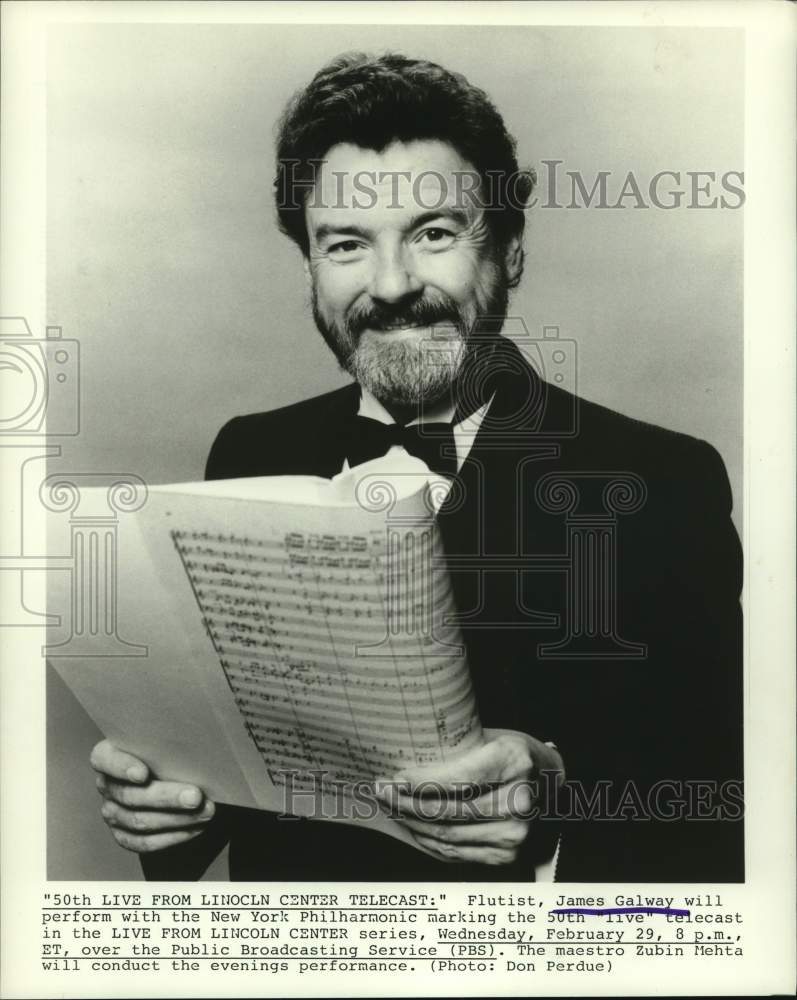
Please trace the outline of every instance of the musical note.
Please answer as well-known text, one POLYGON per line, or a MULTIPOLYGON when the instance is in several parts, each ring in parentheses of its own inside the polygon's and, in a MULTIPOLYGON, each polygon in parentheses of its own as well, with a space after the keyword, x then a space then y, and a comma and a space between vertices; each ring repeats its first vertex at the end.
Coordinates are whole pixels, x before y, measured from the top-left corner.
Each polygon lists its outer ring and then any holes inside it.
POLYGON ((172 529, 171 538, 190 581, 203 622, 219 656, 219 662, 246 727, 270 775, 284 768, 324 768, 331 782, 365 781, 407 764, 433 762, 482 738, 466 661, 454 646, 450 654, 429 656, 432 623, 451 610, 453 601, 447 574, 432 571, 436 537, 428 522, 412 529, 355 533, 271 528, 248 532, 172 529), (387 643, 394 656, 363 655, 361 650, 387 643))

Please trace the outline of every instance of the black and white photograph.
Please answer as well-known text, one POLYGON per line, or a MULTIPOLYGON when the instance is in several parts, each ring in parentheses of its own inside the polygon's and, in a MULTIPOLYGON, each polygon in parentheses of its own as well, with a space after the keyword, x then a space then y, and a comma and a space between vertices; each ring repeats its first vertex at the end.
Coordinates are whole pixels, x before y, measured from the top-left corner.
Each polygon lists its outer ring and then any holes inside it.
MULTIPOLYGON (((750 87, 762 55, 750 43, 751 8, 676 4, 695 17, 643 16, 659 6, 627 4, 628 18, 588 16, 584 5, 443 5, 376 4, 327 21, 313 4, 239 5, 104 4, 105 14, 48 19, 41 36, 39 171, 43 311, 2 290, 3 455, 11 528, 3 558, 5 636, 37 639, 41 737, 34 755, 40 800, 37 970, 59 973, 59 991, 121 972, 143 996, 161 971, 175 977, 175 995, 264 995, 267 990, 449 995, 649 990, 656 979, 682 995, 696 967, 700 991, 741 989, 758 992, 750 954, 776 954, 781 984, 788 973, 788 922, 768 939, 748 922, 756 886, 790 885, 788 801, 793 800, 793 680, 784 661, 783 602, 791 587, 769 552, 787 551, 793 481, 777 493, 756 484, 793 462, 793 437, 762 445, 768 399, 776 407, 794 366, 780 312, 751 321, 756 223, 750 87), (771 551, 759 538, 766 527, 783 532, 771 551), (770 584, 771 615, 751 586, 770 584), (387 971, 402 975, 401 986, 374 985, 387 971), (768 807, 771 851, 760 849, 768 807)), ((762 4, 776 23, 785 6, 762 4)))

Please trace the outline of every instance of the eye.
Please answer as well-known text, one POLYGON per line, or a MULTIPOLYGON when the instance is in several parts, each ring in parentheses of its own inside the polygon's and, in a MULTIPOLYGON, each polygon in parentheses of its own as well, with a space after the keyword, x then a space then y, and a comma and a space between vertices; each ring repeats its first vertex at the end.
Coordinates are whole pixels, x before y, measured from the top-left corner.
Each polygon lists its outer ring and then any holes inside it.
POLYGON ((454 240, 454 234, 447 230, 439 227, 431 227, 424 230, 420 233, 418 238, 419 242, 432 246, 436 249, 443 249, 449 247, 454 240))
POLYGON ((334 256, 340 258, 350 256, 357 252, 361 246, 354 240, 344 240, 333 243, 329 246, 327 252, 330 256, 334 256))

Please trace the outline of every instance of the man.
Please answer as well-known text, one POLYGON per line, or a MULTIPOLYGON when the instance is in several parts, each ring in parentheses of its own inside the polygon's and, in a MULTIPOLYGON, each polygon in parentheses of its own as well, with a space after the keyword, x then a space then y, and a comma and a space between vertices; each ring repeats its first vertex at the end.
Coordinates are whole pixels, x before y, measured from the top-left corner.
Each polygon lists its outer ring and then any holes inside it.
POLYGON ((196 878, 227 841, 232 879, 534 879, 626 881, 723 881, 743 878, 743 845, 738 792, 741 763, 740 554, 730 517, 730 493, 721 459, 707 443, 652 427, 573 397, 540 379, 514 344, 500 335, 510 291, 522 277, 524 212, 533 180, 518 168, 513 141, 488 97, 461 77, 423 60, 353 55, 339 58, 319 72, 289 106, 281 122, 276 189, 280 226, 302 251, 317 327, 354 383, 338 391, 272 412, 236 418, 222 429, 208 458, 208 478, 306 473, 327 476, 394 448, 415 452, 456 481, 438 516, 487 742, 450 764, 405 770, 398 802, 403 822, 426 852, 361 829, 215 805, 195 787, 158 779, 145 765, 104 741, 92 753, 106 819, 120 845, 139 852, 148 878, 196 878), (414 790, 423 779, 436 781, 443 797, 433 818, 414 790), (476 808, 463 815, 449 790, 463 782, 474 791, 476 808))

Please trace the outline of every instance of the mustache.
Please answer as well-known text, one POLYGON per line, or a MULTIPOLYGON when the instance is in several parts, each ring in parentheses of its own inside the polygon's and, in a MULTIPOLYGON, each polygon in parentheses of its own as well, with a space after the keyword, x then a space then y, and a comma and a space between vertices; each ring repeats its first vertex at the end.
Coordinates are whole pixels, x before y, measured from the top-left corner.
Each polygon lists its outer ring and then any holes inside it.
POLYGON ((353 307, 346 318, 346 328, 350 337, 355 341, 366 329, 383 330, 398 326, 417 326, 454 325, 461 329, 461 315, 455 302, 447 297, 436 299, 423 298, 396 307, 374 302, 353 307))

